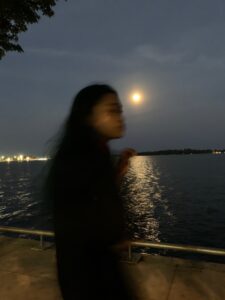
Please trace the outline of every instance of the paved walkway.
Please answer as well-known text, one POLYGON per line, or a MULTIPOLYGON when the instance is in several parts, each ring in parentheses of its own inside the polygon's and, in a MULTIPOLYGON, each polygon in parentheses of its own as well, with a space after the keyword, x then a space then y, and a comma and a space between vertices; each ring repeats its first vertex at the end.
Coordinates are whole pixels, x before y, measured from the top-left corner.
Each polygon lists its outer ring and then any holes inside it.
MULTIPOLYGON (((202 262, 196 262, 174 258, 147 255, 143 255, 141 261, 136 264, 121 263, 127 273, 129 279, 136 284, 141 300, 221 300, 225 300, 225 265, 221 264, 202 262)), ((54 248, 40 250, 38 241, 16 238, 12 238, 0 236, 0 300, 62 300, 60 294, 56 278, 55 261, 55 253, 54 248)))

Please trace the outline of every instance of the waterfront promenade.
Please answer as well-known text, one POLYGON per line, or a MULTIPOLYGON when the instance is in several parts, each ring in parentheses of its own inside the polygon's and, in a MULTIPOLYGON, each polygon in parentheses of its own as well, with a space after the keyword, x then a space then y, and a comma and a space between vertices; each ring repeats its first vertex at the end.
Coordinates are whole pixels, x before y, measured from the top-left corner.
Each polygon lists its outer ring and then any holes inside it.
MULTIPOLYGON (((135 264, 126 263, 126 262, 121 263, 128 278, 134 284, 136 284, 141 299, 146 300, 225 300, 225 264, 220 264, 203 262, 199 262, 167 257, 147 255, 142 255, 141 260, 135 264)), ((42 251, 38 241, 19 238, 11 238, 0 235, 0 299, 3 300, 62 300, 58 286, 56 277, 55 260, 55 252, 54 247, 48 247, 42 251)))

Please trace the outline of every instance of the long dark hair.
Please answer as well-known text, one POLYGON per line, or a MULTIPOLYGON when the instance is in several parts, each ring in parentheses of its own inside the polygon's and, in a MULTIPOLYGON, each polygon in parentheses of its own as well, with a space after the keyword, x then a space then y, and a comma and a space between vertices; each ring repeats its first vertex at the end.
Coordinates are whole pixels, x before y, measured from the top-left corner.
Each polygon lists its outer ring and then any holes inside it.
POLYGON ((101 99, 105 94, 112 93, 117 95, 117 93, 111 86, 103 84, 93 84, 95 85, 90 85, 82 89, 75 97, 68 117, 65 124, 64 131, 59 142, 58 146, 56 146, 55 158, 57 155, 64 156, 73 155, 75 150, 79 148, 83 148, 82 151, 85 151, 84 147, 90 142, 90 139, 96 138, 93 128, 87 124, 87 118, 92 112, 93 108, 101 99))
POLYGON ((53 198, 52 196, 54 188, 59 184, 61 180, 67 180, 67 179, 57 176, 59 168, 62 174, 62 167, 64 175, 68 173, 67 167, 78 162, 76 158, 78 157, 81 161, 93 156, 96 152, 96 147, 100 139, 98 134, 87 122, 87 117, 91 115, 93 108, 101 99, 105 95, 111 93, 117 95, 117 92, 111 86, 104 84, 93 84, 82 89, 74 98, 70 112, 63 126, 60 130, 60 133, 56 141, 54 139, 54 145, 51 150, 50 155, 50 160, 46 169, 46 177, 44 181, 42 192, 41 221, 41 226, 45 229, 53 226, 53 198))

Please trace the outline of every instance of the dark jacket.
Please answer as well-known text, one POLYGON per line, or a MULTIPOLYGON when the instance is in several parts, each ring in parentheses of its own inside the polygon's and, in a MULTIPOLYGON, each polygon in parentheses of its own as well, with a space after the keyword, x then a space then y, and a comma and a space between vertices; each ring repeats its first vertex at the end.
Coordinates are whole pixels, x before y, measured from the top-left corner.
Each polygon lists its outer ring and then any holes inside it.
POLYGON ((116 185, 115 176, 115 170, 113 166, 109 150, 107 148, 103 149, 98 145, 100 147, 91 153, 74 154, 74 156, 62 160, 58 165, 58 170, 54 171, 57 178, 57 186, 55 187, 54 208, 54 217, 56 234, 62 238, 69 238, 76 235, 76 243, 81 245, 87 243, 99 243, 108 246, 117 243, 124 238, 124 214, 122 202, 116 185))
POLYGON ((63 297, 70 300, 75 299, 91 299, 106 300, 131 299, 128 292, 122 273, 119 266, 119 257, 112 251, 111 246, 121 241, 125 238, 124 223, 124 214, 123 205, 116 185, 115 176, 115 171, 108 146, 101 143, 96 143, 92 149, 83 149, 79 153, 79 147, 73 155, 69 155, 60 161, 60 155, 57 167, 54 171, 57 184, 54 188, 54 223, 58 277, 63 297))

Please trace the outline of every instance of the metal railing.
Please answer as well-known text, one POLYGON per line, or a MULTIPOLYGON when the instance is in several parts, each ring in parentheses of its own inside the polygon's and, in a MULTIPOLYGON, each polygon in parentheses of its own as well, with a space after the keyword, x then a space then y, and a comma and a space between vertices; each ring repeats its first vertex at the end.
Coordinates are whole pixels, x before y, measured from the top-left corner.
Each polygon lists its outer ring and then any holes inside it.
POLYGON ((215 248, 204 247, 200 246, 186 245, 176 244, 160 243, 144 241, 132 241, 131 244, 131 246, 129 246, 129 260, 130 259, 132 254, 132 250, 130 248, 135 247, 141 247, 158 249, 173 250, 177 250, 185 252, 189 252, 201 254, 216 255, 221 256, 225 256, 225 249, 215 248))
POLYGON ((43 230, 29 229, 16 227, 0 226, 0 232, 4 232, 21 233, 26 234, 35 235, 40 237, 40 246, 42 250, 43 248, 44 241, 43 239, 44 235, 46 237, 54 237, 54 232, 50 231, 43 230))
MULTIPOLYGON (((201 254, 215 255, 220 256, 225 256, 225 249, 215 248, 203 247, 199 246, 187 245, 175 244, 161 243, 151 242, 138 240, 136 241, 130 241, 130 243, 128 247, 128 259, 131 260, 132 256, 132 248, 140 247, 149 248, 159 249, 180 251, 196 253, 201 254)), ((0 226, 0 232, 8 232, 19 233, 35 235, 40 236, 40 245, 42 250, 44 242, 43 237, 54 237, 54 232, 50 231, 42 230, 30 229, 14 227, 2 226, 0 226)))

